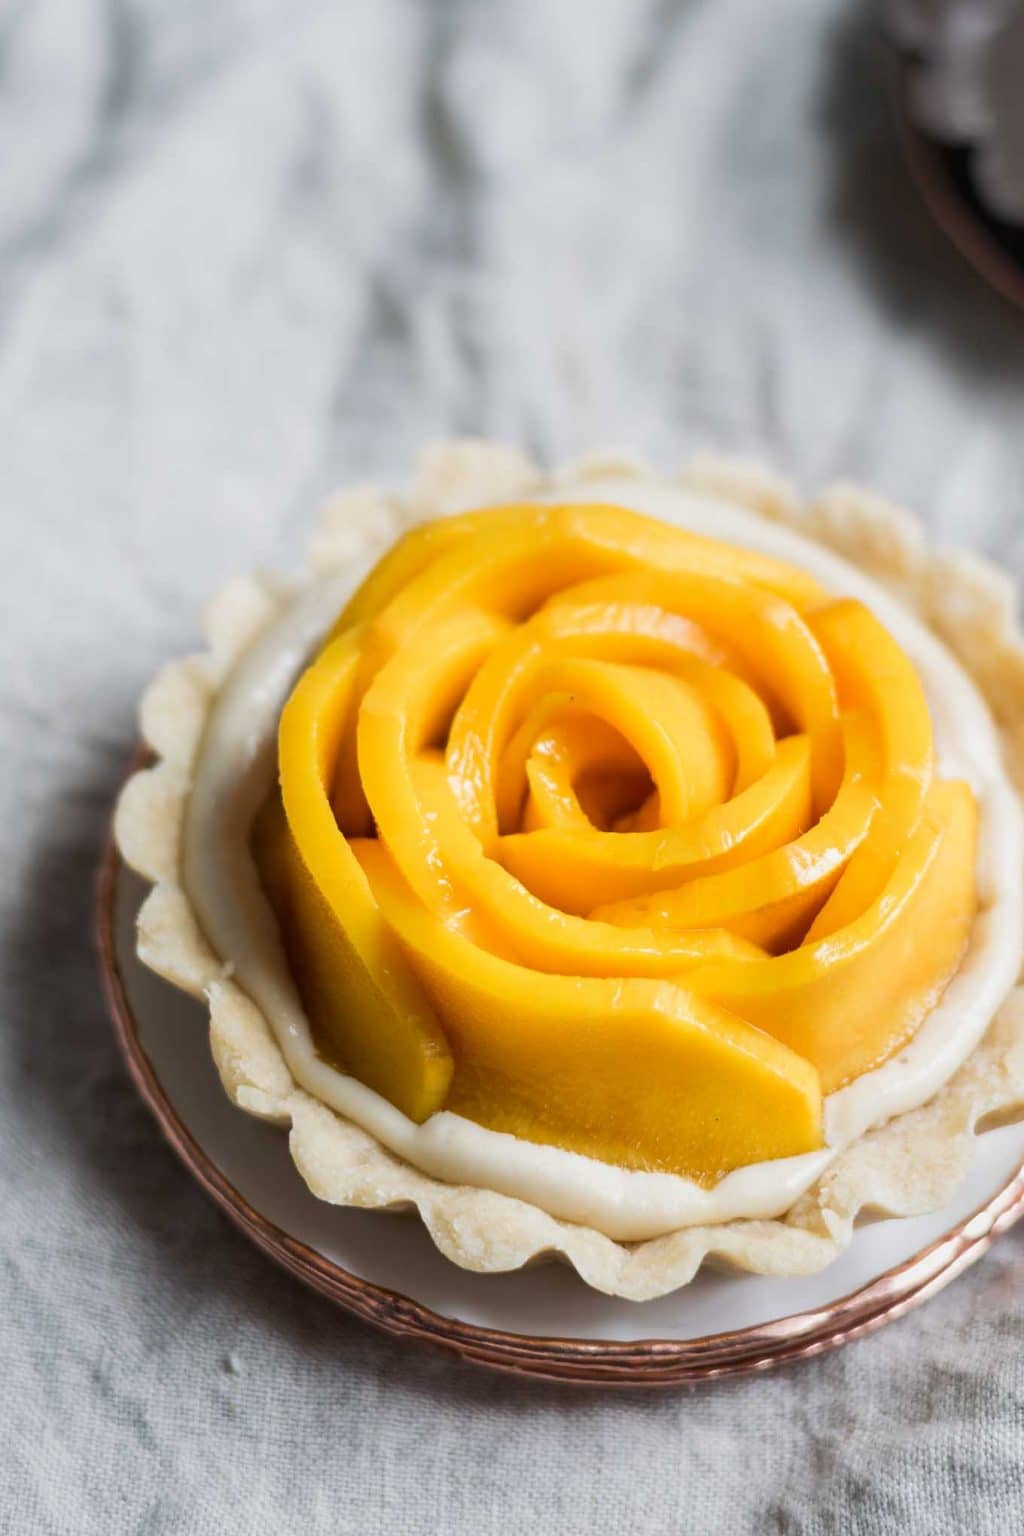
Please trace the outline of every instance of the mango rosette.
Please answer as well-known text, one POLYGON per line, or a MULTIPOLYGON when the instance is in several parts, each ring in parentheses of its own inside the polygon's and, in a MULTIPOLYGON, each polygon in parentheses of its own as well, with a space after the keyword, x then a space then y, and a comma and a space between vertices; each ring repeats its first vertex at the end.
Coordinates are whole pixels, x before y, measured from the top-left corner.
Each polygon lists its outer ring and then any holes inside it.
POLYGON ((669 526, 616 505, 523 503, 438 519, 408 531, 358 588, 285 703, 277 743, 279 783, 257 819, 252 845, 321 1058, 362 1081, 417 1123, 446 1109, 488 1128, 630 1169, 676 1173, 709 1187, 731 1170, 823 1146, 823 1099, 892 1058, 911 1039, 959 966, 975 916, 976 802, 967 783, 937 777, 928 705, 914 665, 873 612, 784 562, 669 526))

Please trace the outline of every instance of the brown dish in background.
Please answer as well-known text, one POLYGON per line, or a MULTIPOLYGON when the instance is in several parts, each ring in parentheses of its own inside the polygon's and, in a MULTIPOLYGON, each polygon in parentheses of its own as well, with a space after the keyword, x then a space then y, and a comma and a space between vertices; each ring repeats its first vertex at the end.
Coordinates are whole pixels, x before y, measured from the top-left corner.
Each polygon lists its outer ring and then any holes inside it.
POLYGON ((981 204, 974 189, 969 170, 970 150, 944 145, 928 136, 915 124, 908 109, 908 81, 910 66, 906 60, 898 57, 893 71, 895 108, 899 135, 913 179, 931 215, 964 257, 989 284, 1013 304, 1024 309, 1024 229, 994 218, 981 204))

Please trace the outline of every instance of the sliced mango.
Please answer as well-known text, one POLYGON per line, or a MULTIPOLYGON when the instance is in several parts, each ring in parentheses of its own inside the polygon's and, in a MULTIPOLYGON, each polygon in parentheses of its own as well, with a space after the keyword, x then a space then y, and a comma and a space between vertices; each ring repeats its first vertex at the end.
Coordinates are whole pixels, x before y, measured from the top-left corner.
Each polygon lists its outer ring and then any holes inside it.
POLYGON ((845 773, 834 802, 817 823, 799 837, 723 872, 698 875, 656 896, 595 909, 592 915, 612 922, 641 923, 681 931, 726 925, 735 933, 766 947, 775 947, 807 918, 808 923, 842 874, 843 868, 868 836, 877 807, 880 760, 871 718, 852 712, 844 717, 845 773))
POLYGON ((279 735, 280 790, 256 825, 254 847, 321 1051, 419 1120, 444 1106, 492 1128, 629 1167, 678 1172, 706 1184, 735 1167, 820 1146, 822 1096, 883 1061, 906 1042, 956 969, 974 917, 976 810, 967 786, 935 781, 928 706, 910 661, 864 605, 829 595, 797 569, 606 505, 521 505, 448 518, 409 532, 369 575, 287 703, 279 735))
POLYGON ((687 986, 731 1009, 791 1047, 818 1068, 824 1093, 830 1093, 890 1058, 916 1030, 960 963, 975 913, 974 861, 978 812, 968 785, 955 781, 936 784, 929 795, 926 812, 880 896, 851 923, 823 939, 806 943, 787 955, 736 964, 728 960, 712 960, 689 971, 687 986))
POLYGON ((271 802, 258 826, 254 850, 279 919, 288 955, 322 1053, 382 1094, 415 1121, 421 1121, 444 1105, 451 1079, 452 1061, 444 1030, 417 975, 407 962, 349 845, 335 824, 326 791, 339 747, 338 725, 346 719, 347 697, 359 656, 349 637, 341 637, 301 679, 283 712, 278 739, 283 811, 278 817, 271 802))
POLYGON ((681 886, 697 876, 743 866, 755 857, 790 843, 813 825, 810 774, 810 747, 805 737, 795 736, 778 743, 775 760, 763 776, 747 789, 686 826, 643 831, 608 833, 596 827, 556 827, 502 836, 494 846, 495 857, 539 897, 557 909, 584 915, 604 906, 681 886))
POLYGON ((386 913, 422 977, 445 1025, 457 1067, 446 1107, 491 1128, 537 1142, 553 1144, 629 1168, 674 1172, 708 1184, 740 1164, 812 1150, 820 1144, 820 1093, 816 1071, 782 1044, 671 982, 554 976, 539 979, 534 970, 493 956, 456 927, 443 924, 416 901, 381 842, 362 844, 362 863, 386 913))

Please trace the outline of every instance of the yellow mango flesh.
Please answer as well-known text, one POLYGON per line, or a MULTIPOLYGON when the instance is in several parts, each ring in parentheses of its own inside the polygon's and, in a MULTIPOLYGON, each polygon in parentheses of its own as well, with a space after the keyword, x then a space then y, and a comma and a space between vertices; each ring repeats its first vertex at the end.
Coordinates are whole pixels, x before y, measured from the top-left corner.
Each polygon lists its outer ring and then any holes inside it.
POLYGON ((731 1168, 820 1146, 822 1097, 902 1047, 956 969, 974 917, 975 806, 968 787, 934 780, 929 711, 911 663, 863 605, 830 597, 802 571, 608 506, 518 506, 465 514, 412 530, 368 576, 287 703, 278 739, 281 797, 260 818, 253 844, 321 1051, 419 1120, 443 1106, 493 1128, 628 1167, 667 1170, 710 1184, 731 1168))
POLYGON ((279 812, 273 799, 257 822, 254 849, 270 899, 278 914, 285 946, 322 1055, 363 1080, 417 1122, 443 1107, 451 1081, 452 1062, 446 1036, 423 987, 405 957, 348 843, 336 826, 325 791, 327 767, 334 766, 339 748, 338 723, 342 721, 359 654, 348 638, 342 637, 330 651, 326 664, 301 678, 283 713, 278 737, 283 807, 279 812))
POLYGON ((445 924, 414 899, 381 841, 366 841, 359 850, 365 870, 444 1020, 456 1068, 447 1107, 494 1129, 569 1148, 625 1167, 682 1172, 708 1181, 735 1166, 737 1143, 748 1161, 787 1155, 816 1146, 820 1135, 820 1099, 815 1071, 788 1049, 671 982, 548 975, 541 983, 533 969, 497 958, 456 924, 445 924))
POLYGON ((789 953, 744 964, 718 959, 693 968, 687 982, 700 995, 713 998, 781 1040, 818 1068, 824 1093, 830 1093, 884 1062, 905 1044, 934 1003, 962 956, 975 913, 974 884, 963 876, 974 864, 977 810, 969 787, 958 781, 933 785, 924 815, 882 893, 854 922, 818 941, 811 941, 789 953))

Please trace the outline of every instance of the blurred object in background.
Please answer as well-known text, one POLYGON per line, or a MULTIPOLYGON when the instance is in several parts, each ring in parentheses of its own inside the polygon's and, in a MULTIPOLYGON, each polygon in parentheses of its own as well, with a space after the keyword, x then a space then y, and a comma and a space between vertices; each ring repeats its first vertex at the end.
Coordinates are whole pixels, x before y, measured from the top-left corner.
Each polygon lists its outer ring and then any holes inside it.
POLYGON ((888 30, 901 55, 900 97, 911 161, 932 211, 968 257, 1007 296, 1024 305, 1024 0, 888 0, 888 30))
POLYGON ((916 57, 908 76, 907 108, 917 127, 949 146, 971 150, 971 174, 980 202, 995 217, 1024 227, 1024 0, 891 0, 892 31, 896 40, 916 57))

